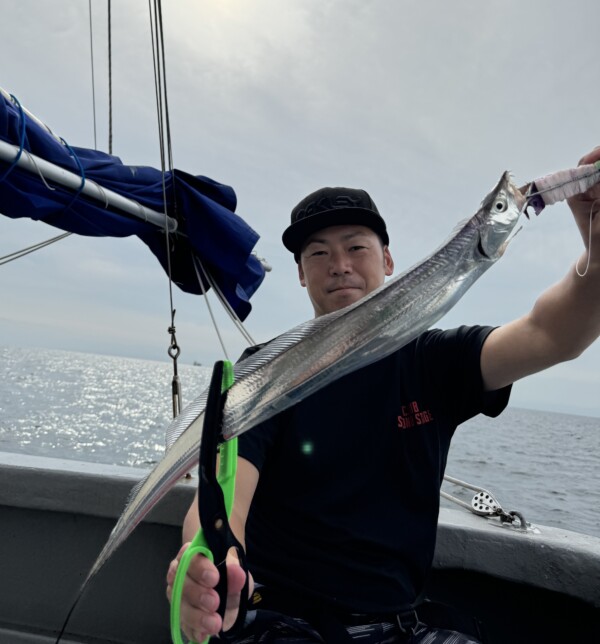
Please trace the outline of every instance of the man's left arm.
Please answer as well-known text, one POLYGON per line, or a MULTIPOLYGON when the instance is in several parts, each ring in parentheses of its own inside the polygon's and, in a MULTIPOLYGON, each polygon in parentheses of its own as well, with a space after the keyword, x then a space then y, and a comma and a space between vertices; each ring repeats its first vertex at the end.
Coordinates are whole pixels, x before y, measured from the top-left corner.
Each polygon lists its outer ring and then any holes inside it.
MULTIPOLYGON (((584 242, 585 250, 577 265, 580 273, 585 273, 583 277, 578 275, 575 264, 563 279, 543 293, 538 299, 530 313, 493 331, 485 341, 481 356, 481 367, 485 390, 496 390, 519 379, 580 355, 600 334, 600 183, 585 193, 570 199, 569 204, 584 242), (593 206, 594 213, 591 224, 591 242, 590 237, 590 215, 593 206)), ((600 146, 581 159, 580 165, 600 161, 600 146)))

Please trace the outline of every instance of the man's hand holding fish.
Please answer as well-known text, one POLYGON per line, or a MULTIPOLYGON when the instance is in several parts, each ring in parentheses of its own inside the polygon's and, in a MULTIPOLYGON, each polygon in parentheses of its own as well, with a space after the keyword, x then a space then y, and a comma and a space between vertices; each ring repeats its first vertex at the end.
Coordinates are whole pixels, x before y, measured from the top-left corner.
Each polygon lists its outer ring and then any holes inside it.
MULTIPOLYGON (((531 312, 519 319, 500 327, 491 333, 483 348, 482 355, 482 370, 487 389, 496 389, 561 362, 575 358, 594 342, 600 333, 600 215, 600 184, 596 184, 583 193, 570 198, 568 202, 584 242, 585 250, 563 279, 540 296, 531 312)), ((580 165, 592 164, 600 160, 600 146, 581 159, 580 165)))
MULTIPOLYGON (((600 184, 595 184, 585 192, 572 197, 567 201, 572 210, 583 239, 586 249, 588 249, 591 238, 592 246, 590 257, 590 270, 599 270, 600 264, 600 215, 600 184)), ((587 165, 600 161, 600 146, 597 146, 594 150, 586 155, 580 160, 579 165, 587 165)), ((578 263, 579 269, 583 270, 587 263, 588 259, 585 255, 578 263)))

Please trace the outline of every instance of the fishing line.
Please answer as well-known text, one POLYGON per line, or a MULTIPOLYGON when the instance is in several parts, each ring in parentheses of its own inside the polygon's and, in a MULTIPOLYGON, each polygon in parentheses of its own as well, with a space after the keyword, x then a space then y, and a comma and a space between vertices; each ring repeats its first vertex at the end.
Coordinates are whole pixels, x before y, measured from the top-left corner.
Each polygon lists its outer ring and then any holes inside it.
MULTIPOLYGON (((600 180, 600 160, 594 163, 585 165, 574 169, 560 171, 535 180, 529 186, 525 199, 524 211, 530 205, 538 215, 545 205, 551 205, 587 191, 600 180), (538 190, 538 183, 547 185, 538 190), (536 202, 535 197, 542 197, 536 202), (543 194, 551 196, 543 198, 543 194), (577 184, 576 188, 571 184, 577 184), (532 190, 535 185, 535 191, 532 190)), ((584 277, 588 272, 591 260, 592 222, 594 217, 593 208, 600 199, 595 199, 590 208, 586 266, 582 273, 579 267, 580 257, 577 262, 575 268, 578 277, 584 277)))
POLYGON ((592 230, 592 224, 594 216, 593 209, 595 205, 600 199, 596 199, 592 204, 590 209, 589 222, 589 227, 587 252, 588 256, 587 259, 587 263, 584 271, 580 273, 579 266, 579 260, 578 260, 575 268, 576 272, 579 277, 584 277, 587 273, 590 265, 591 257, 592 230))

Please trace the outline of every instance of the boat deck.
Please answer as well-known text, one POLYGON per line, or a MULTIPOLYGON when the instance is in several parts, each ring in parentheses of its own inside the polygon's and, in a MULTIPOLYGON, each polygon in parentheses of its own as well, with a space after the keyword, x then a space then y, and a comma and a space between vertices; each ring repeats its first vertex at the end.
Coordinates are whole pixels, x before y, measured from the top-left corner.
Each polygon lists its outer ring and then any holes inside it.
MULTIPOLYGON (((0 644, 44 644, 53 643, 82 582, 109 535, 133 485, 143 476, 144 470, 0 453, 0 644)), ((429 588, 430 598, 453 607, 453 619, 475 615, 483 624, 485 641, 491 644, 510 642, 600 641, 600 538, 544 527, 526 534, 459 510, 441 509, 434 569, 429 588)), ((73 614, 63 644, 162 644, 170 641, 164 579, 168 564, 180 547, 180 525, 194 493, 195 479, 177 485, 128 539, 93 580, 73 614)))

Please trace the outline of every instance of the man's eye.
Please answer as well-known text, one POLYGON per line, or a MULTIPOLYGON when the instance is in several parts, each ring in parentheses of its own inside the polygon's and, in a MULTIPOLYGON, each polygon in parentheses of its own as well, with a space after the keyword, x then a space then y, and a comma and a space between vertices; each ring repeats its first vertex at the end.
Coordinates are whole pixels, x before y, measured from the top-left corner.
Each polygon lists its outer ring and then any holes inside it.
POLYGON ((354 245, 356 246, 352 246, 350 250, 359 250, 364 249, 367 247, 360 245, 354 245))

